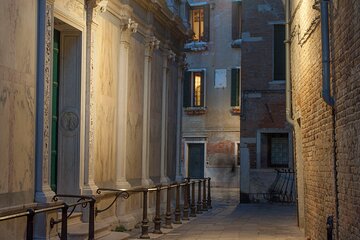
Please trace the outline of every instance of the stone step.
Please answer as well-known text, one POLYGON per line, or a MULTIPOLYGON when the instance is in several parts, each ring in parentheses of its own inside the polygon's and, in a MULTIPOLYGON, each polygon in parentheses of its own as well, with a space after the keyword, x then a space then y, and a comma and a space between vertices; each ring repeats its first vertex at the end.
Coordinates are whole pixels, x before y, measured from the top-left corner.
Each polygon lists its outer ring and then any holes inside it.
MULTIPOLYGON (((73 224, 68 226, 68 239, 73 240, 84 240, 88 239, 88 223, 76 223, 78 224, 73 224)), ((111 234, 110 227, 108 224, 100 222, 95 222, 95 239, 99 239, 111 234)))
POLYGON ((120 232, 111 232, 110 234, 100 238, 97 239, 101 240, 128 240, 130 236, 128 233, 120 232))
MULTIPOLYGON (((82 219, 82 212, 75 212, 68 218, 67 222, 68 220, 68 226, 74 224, 80 223, 82 222, 81 217, 82 219)), ((62 216, 61 212, 58 212, 58 219, 61 219, 62 217, 62 216)))

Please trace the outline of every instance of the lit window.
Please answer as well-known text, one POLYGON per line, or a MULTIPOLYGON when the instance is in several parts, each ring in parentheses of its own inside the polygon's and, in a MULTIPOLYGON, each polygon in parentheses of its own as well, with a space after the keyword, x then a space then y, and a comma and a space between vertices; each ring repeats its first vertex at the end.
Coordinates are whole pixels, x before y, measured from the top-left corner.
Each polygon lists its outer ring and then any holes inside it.
POLYGON ((192 7, 190 13, 190 21, 192 29, 194 33, 193 37, 192 38, 193 41, 208 41, 209 39, 209 4, 205 4, 207 5, 192 7))
POLYGON ((185 72, 184 87, 183 106, 186 107, 203 107, 206 105, 204 104, 205 98, 204 94, 205 84, 205 73, 204 69, 199 71, 189 71, 185 72))

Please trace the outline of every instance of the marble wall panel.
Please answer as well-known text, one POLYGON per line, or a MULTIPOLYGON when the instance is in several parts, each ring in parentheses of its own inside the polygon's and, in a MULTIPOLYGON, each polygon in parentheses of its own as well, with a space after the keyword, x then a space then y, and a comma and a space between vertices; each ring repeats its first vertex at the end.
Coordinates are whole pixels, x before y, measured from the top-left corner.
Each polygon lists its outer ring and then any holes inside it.
POLYGON ((176 63, 173 63, 169 69, 168 78, 169 76, 168 83, 168 121, 167 144, 167 174, 171 179, 175 180, 176 174, 176 153, 177 145, 176 147, 177 129, 178 125, 177 124, 177 113, 178 95, 177 97, 178 91, 178 72, 176 63))
POLYGON ((150 107, 150 148, 149 165, 150 177, 160 177, 161 151, 161 140, 162 118, 162 97, 163 75, 163 66, 162 55, 159 50, 154 52, 152 60, 152 76, 150 90, 151 91, 150 96, 151 100, 150 107))
POLYGON ((144 40, 140 34, 137 33, 133 35, 130 43, 129 54, 129 72, 128 95, 128 110, 126 148, 127 146, 126 172, 126 176, 128 180, 141 178, 142 158, 142 138, 143 116, 143 98, 144 60, 144 51, 145 53, 144 40))
POLYGON ((118 26, 108 20, 106 16, 109 13, 104 13, 98 20, 99 24, 96 37, 95 69, 96 83, 96 128, 95 139, 96 143, 95 174, 95 182, 107 183, 114 182, 116 175, 115 169, 116 153, 116 109, 117 99, 116 94, 118 78, 118 64, 119 42, 119 36, 120 34, 118 26))
POLYGON ((0 166, 0 208, 15 205, 33 202, 34 181, 35 117, 35 84, 36 50, 36 29, 37 19, 36 15, 37 1, 33 0, 6 0, 1 2, 0 15, 0 60, 0 148, 1 155, 0 166))

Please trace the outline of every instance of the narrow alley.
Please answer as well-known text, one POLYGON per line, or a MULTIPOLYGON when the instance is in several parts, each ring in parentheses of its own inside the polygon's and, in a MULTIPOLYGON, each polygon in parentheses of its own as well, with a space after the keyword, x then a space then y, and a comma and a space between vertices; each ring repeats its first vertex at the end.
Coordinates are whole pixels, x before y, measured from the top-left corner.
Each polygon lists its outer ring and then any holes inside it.
MULTIPOLYGON (((162 229, 163 234, 149 234, 152 239, 177 240, 205 240, 210 239, 233 240, 296 240, 305 239, 304 235, 297 226, 296 213, 296 205, 292 204, 268 203, 238 204, 238 191, 230 191, 225 189, 213 188, 214 195, 213 200, 213 209, 207 211, 202 214, 198 214, 196 218, 191 218, 190 221, 182 221, 182 224, 177 225, 173 224, 173 229, 162 229)), ((137 239, 138 233, 133 231, 131 239, 137 239)))

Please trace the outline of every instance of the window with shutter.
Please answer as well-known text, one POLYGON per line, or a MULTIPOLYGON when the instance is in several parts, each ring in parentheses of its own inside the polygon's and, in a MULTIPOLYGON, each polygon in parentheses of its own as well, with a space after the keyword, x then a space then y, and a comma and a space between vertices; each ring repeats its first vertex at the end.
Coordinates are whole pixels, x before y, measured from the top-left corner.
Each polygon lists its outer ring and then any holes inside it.
POLYGON ((190 10, 190 22, 192 29, 194 33, 192 40, 195 41, 202 41, 206 42, 209 41, 209 36, 210 12, 210 8, 209 4, 204 4, 206 5, 196 6, 192 6, 190 10))
POLYGON ((240 69, 238 68, 233 68, 231 71, 231 105, 232 107, 239 106, 240 90, 240 69))
POLYGON ((196 112, 197 114, 201 114, 205 113, 205 108, 206 110, 205 103, 205 70, 191 70, 185 72, 184 77, 183 94, 184 92, 183 99, 183 108, 184 106, 186 112, 191 113, 189 112, 193 113, 196 112))
POLYGON ((232 4, 232 39, 235 40, 240 39, 242 30, 241 27, 241 18, 242 2, 240 1, 233 1, 232 4))

